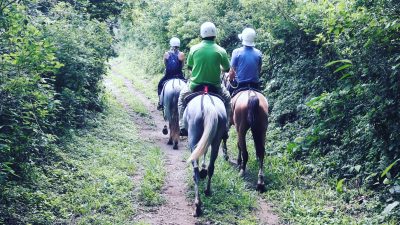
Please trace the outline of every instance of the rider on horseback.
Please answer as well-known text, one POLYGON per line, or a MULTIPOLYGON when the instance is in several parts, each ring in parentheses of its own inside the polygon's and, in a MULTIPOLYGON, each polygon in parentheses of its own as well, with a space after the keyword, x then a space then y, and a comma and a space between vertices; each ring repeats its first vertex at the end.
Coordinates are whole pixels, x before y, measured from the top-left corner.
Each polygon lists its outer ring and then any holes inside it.
POLYGON ((165 72, 163 78, 159 81, 158 86, 158 90, 159 102, 157 107, 158 111, 163 109, 163 105, 160 98, 160 95, 162 91, 164 85, 167 80, 175 78, 182 79, 184 80, 185 78, 183 73, 182 70, 184 63, 185 56, 183 52, 179 51, 180 44, 180 40, 178 38, 174 37, 170 39, 170 50, 166 52, 165 53, 163 58, 165 66, 165 72))
MULTIPOLYGON (((240 40, 242 40, 243 47, 235 49, 232 53, 231 66, 229 73, 229 78, 231 82, 234 80, 237 82, 237 87, 234 87, 234 89, 238 90, 242 88, 246 88, 259 89, 259 76, 261 71, 262 59, 262 54, 259 50, 254 47, 255 46, 254 41, 256 34, 255 30, 251 28, 245 28, 242 33, 238 35, 240 40)), ((229 88, 231 95, 233 91, 232 85, 229 88)))
POLYGON ((183 115, 185 108, 184 103, 184 99, 198 87, 202 85, 208 85, 218 93, 222 98, 224 102, 228 118, 229 118, 231 108, 230 105, 230 96, 228 91, 221 84, 221 80, 220 76, 221 70, 221 66, 225 71, 229 71, 229 62, 226 50, 215 43, 215 39, 217 31, 215 25, 210 22, 206 22, 201 25, 200 34, 202 38, 202 42, 192 47, 191 47, 187 62, 189 71, 191 69, 191 76, 187 85, 181 90, 178 102, 179 118, 179 124, 181 131, 181 136, 187 136, 187 132, 184 128, 183 115))

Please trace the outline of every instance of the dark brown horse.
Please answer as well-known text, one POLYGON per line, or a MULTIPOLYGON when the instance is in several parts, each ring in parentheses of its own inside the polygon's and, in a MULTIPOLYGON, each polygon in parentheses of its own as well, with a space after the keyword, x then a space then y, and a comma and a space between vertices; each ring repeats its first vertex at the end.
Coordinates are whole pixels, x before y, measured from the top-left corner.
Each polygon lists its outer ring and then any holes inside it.
MULTIPOLYGON (((246 166, 248 161, 248 153, 246 145, 246 134, 248 130, 251 130, 255 146, 256 154, 258 160, 259 166, 257 190, 264 191, 265 187, 264 182, 264 175, 263 171, 264 163, 265 149, 266 133, 268 125, 268 101, 261 93, 254 90, 243 90, 236 94, 231 101, 232 111, 231 122, 236 128, 238 139, 237 143, 239 152, 238 155, 237 163, 240 169, 240 175, 243 176, 246 170, 246 166)), ((225 82, 226 86, 229 83, 225 82)), ((226 144, 224 140, 224 145, 226 144)))

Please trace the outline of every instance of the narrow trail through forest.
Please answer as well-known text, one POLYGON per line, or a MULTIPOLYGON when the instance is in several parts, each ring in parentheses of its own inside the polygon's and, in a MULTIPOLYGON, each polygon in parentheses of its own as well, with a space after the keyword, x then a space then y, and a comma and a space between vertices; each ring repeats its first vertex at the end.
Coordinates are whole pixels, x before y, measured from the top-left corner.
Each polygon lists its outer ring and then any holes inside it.
MULTIPOLYGON (((165 153, 165 167, 167 174, 162 194, 166 202, 158 207, 146 207, 142 206, 138 207, 138 212, 133 219, 135 221, 142 221, 146 223, 155 224, 205 224, 192 216, 193 209, 191 200, 186 198, 188 191, 188 185, 186 181, 187 168, 191 164, 187 164, 184 157, 187 143, 185 139, 179 143, 179 150, 173 150, 171 146, 167 145, 167 136, 163 135, 161 131, 165 123, 160 112, 156 110, 156 106, 142 93, 133 86, 132 82, 128 78, 112 69, 110 73, 114 76, 123 81, 124 85, 132 98, 136 98, 142 102, 149 114, 144 116, 134 112, 134 111, 124 98, 117 86, 108 77, 105 81, 106 87, 117 100, 123 106, 130 116, 135 124, 139 127, 143 140, 159 147, 165 153)), ((272 207, 259 196, 257 196, 258 204, 257 209, 253 212, 259 221, 259 224, 265 224, 274 225, 279 224, 279 219, 277 215, 272 212, 272 207)), ((132 178, 136 182, 140 181, 143 175, 139 173, 132 178)))
POLYGON ((157 208, 139 208, 139 212, 133 221, 143 221, 152 224, 195 224, 196 220, 191 214, 193 210, 190 202, 186 199, 187 185, 185 181, 186 177, 186 167, 189 166, 185 161, 183 156, 185 147, 185 142, 179 144, 180 150, 173 150, 172 147, 166 144, 167 138, 163 135, 161 131, 165 123, 159 112, 155 110, 156 106, 151 103, 149 99, 133 87, 132 82, 113 70, 111 74, 124 80, 124 84, 127 88, 131 96, 140 100, 145 106, 149 113, 147 118, 139 115, 133 112, 120 94, 118 88, 114 86, 110 80, 106 80, 106 84, 117 99, 129 113, 134 123, 138 125, 140 129, 140 136, 148 142, 157 145, 164 153, 166 157, 165 163, 167 175, 162 193, 165 200, 164 204, 157 208))

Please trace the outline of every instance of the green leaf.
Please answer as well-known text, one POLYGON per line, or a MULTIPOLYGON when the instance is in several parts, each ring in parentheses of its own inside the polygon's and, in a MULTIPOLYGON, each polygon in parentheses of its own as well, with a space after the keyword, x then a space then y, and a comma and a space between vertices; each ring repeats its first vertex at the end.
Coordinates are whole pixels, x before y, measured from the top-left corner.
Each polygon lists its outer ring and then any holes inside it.
POLYGON ((333 72, 336 73, 347 68, 352 66, 352 64, 346 64, 338 68, 333 72))
POLYGON ((292 154, 294 151, 294 149, 299 145, 295 144, 297 143, 291 142, 287 144, 287 149, 288 153, 292 154))
POLYGON ((351 74, 346 74, 342 76, 339 80, 341 80, 345 79, 349 77, 353 77, 352 76, 351 74))
POLYGON ((385 178, 383 182, 383 184, 387 185, 390 184, 390 180, 387 178, 385 178))
POLYGON ((398 158, 396 161, 395 161, 391 164, 382 172, 381 177, 384 177, 390 170, 399 160, 398 158))
POLYGON ((338 63, 342 63, 351 64, 353 63, 349 60, 345 59, 341 60, 339 60, 328 62, 330 63, 325 64, 325 67, 328 67, 338 63))
POLYGON ((383 214, 388 214, 396 207, 400 204, 400 202, 396 201, 386 206, 382 213, 383 214))
POLYGON ((339 193, 343 193, 343 184, 346 179, 347 178, 342 178, 344 179, 339 180, 336 187, 336 191, 339 193))
POLYGON ((358 172, 359 172, 361 168, 361 165, 357 165, 353 168, 358 172))

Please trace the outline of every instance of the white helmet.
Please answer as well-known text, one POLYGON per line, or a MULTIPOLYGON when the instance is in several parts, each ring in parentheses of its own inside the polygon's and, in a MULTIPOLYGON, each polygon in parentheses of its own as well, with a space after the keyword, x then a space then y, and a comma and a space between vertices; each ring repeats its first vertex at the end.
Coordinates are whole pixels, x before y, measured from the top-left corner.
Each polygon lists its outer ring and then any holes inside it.
POLYGON ((242 44, 246 46, 255 46, 254 42, 256 34, 255 30, 251 28, 245 28, 242 32, 242 33, 238 35, 239 39, 242 40, 242 44))
POLYGON ((217 35, 217 31, 215 25, 213 23, 209 22, 206 22, 202 24, 200 30, 200 34, 202 38, 211 37, 215 37, 217 35))
POLYGON ((170 39, 170 46, 173 47, 180 47, 180 40, 178 38, 174 37, 170 39))

